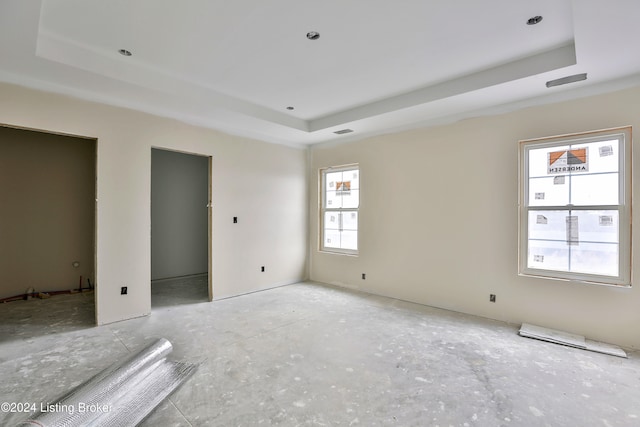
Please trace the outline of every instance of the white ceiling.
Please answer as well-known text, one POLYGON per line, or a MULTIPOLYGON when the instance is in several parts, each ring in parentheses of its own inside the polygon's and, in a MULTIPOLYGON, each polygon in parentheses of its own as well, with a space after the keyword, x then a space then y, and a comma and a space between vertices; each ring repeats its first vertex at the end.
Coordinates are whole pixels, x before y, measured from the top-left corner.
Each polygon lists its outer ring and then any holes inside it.
POLYGON ((360 0, 172 0, 0 0, 0 81, 17 84, 144 111, 271 142, 298 145, 354 139, 409 128, 445 123, 465 118, 599 93, 640 84, 640 24, 640 1, 636 0, 360 0), (586 81, 548 89, 546 81, 579 73, 589 73, 586 81), (528 19, 539 14, 544 20, 535 26, 525 25, 528 19), (307 40, 309 30, 320 32, 319 40, 307 40), (333 132, 347 128, 355 132, 339 136, 333 132), (117 53, 121 48, 133 52, 129 58, 117 53))

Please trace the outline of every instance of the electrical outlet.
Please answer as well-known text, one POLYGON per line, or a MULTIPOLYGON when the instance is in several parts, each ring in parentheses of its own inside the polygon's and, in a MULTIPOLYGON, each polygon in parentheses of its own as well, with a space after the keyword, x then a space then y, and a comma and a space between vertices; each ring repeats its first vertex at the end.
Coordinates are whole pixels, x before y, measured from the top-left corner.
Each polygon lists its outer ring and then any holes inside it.
POLYGON ((365 280, 366 278, 366 274, 364 273, 362 273, 362 280, 365 280))
POLYGON ((265 272, 265 266, 262 266, 261 268, 261 272, 265 272))
POLYGON ((121 295, 126 295, 127 293, 127 288, 128 287, 124 286, 122 287, 121 288, 121 295))
POLYGON ((237 223, 238 222, 238 218, 237 217, 233 217, 233 223, 237 223))
POLYGON ((495 303, 496 301, 496 295, 494 294, 490 294, 490 302, 491 302, 495 303))

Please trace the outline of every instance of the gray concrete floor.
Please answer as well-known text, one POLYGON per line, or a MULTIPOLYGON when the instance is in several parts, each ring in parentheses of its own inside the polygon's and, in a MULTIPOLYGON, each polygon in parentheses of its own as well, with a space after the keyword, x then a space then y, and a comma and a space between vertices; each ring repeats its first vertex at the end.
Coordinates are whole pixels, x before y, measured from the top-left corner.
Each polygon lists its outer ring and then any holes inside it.
POLYGON ((166 307, 185 304, 193 304, 209 301, 208 282, 208 274, 190 276, 172 279, 167 279, 152 281, 151 286, 152 291, 151 300, 152 308, 166 307))
MULTIPOLYGON (((137 351, 160 336, 169 339, 175 347, 170 359, 200 363, 197 373, 145 420, 144 426, 502 426, 591 426, 612 427, 640 425, 640 354, 631 352, 629 360, 518 337, 517 326, 385 298, 309 283, 303 283, 210 303, 160 305, 150 316, 98 327, 93 326, 93 294, 78 294, 0 305, 0 402, 49 402, 124 356, 137 351)), ((0 426, 10 426, 24 418, 24 414, 0 413, 0 426)))

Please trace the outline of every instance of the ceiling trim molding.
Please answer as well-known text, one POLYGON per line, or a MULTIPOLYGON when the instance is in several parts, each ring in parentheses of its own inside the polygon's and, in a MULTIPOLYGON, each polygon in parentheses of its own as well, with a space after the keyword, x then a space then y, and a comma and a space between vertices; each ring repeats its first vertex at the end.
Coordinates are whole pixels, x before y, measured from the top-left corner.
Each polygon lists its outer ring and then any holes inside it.
POLYGON ((486 88, 492 86, 571 66, 577 63, 576 58, 575 43, 573 42, 554 49, 464 76, 433 85, 407 93, 395 96, 311 121, 309 127, 311 132, 407 108, 486 88))
POLYGON ((97 49, 74 40, 70 40, 47 31, 39 31, 36 52, 38 57, 99 75, 181 98, 204 102, 214 108, 224 108, 244 115, 309 133, 309 126, 307 121, 218 92, 197 82, 192 82, 137 60, 133 57, 122 57, 116 49, 112 52, 97 49))

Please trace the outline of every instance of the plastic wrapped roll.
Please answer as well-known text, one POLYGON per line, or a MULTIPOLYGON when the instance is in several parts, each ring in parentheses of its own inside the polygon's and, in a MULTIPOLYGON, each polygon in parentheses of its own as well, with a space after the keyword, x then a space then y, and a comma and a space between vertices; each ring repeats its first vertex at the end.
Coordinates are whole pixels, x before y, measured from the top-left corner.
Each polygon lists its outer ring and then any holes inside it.
POLYGON ((107 368, 56 401, 46 406, 45 411, 39 412, 18 425, 23 426, 58 427, 95 426, 133 426, 138 424, 152 412, 161 402, 187 379, 196 369, 196 365, 167 361, 166 357, 172 350, 171 344, 165 338, 159 340, 126 359, 107 368))

